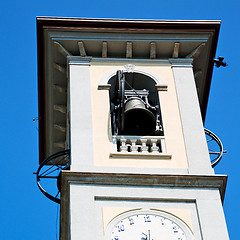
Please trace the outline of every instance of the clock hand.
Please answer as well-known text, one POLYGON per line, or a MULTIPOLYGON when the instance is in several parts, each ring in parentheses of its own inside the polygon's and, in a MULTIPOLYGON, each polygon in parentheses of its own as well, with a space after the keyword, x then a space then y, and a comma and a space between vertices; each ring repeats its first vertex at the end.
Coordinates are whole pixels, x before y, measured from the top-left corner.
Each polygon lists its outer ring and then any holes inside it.
POLYGON ((150 236, 150 230, 148 230, 148 235, 149 235, 147 240, 150 239, 148 240, 155 240, 153 238, 151 239, 150 236))
POLYGON ((143 233, 142 234, 146 236, 144 237, 142 237, 141 240, 148 240, 148 238, 147 234, 143 233))

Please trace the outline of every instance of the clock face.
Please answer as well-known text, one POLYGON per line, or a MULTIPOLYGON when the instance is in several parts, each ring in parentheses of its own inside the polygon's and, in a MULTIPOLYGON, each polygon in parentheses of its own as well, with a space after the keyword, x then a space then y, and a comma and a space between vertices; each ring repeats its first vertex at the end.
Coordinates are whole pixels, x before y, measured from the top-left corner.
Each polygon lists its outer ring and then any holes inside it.
POLYGON ((148 210, 146 211, 134 211, 131 213, 121 215, 115 219, 114 223, 109 231, 108 240, 187 240, 192 239, 190 229, 179 219, 171 215, 164 212, 152 210, 148 210))

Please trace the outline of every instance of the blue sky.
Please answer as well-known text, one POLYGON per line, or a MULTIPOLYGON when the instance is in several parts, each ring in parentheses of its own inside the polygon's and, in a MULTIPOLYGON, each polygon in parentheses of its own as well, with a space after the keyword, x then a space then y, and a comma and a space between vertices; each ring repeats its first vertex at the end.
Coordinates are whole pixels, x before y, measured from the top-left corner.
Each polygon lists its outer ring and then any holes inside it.
POLYGON ((37 97, 37 73, 36 16, 83 17, 103 18, 156 19, 211 20, 222 20, 217 51, 217 55, 224 56, 229 66, 225 68, 214 69, 213 77, 205 126, 216 133, 224 143, 224 147, 228 152, 214 171, 219 174, 225 174, 229 176, 224 204, 226 219, 231 239, 239 239, 239 232, 240 196, 239 189, 240 177, 239 170, 240 164, 239 159, 239 144, 240 112, 239 106, 240 100, 240 84, 238 72, 239 68, 239 41, 240 37, 239 24, 239 14, 240 2, 232 0, 226 1, 221 0, 215 1, 196 1, 188 0, 184 1, 140 0, 124 1, 94 0, 89 1, 75 0, 62 1, 62 0, 9 1, 1 0, 0 5, 0 72, 0 83, 1 89, 0 102, 1 116, 0 123, 1 133, 0 144, 1 148, 0 201, 0 239, 17 240, 56 239, 57 219, 57 205, 49 200, 41 194, 37 187, 34 174, 38 166, 38 132, 32 119, 38 116, 37 97))

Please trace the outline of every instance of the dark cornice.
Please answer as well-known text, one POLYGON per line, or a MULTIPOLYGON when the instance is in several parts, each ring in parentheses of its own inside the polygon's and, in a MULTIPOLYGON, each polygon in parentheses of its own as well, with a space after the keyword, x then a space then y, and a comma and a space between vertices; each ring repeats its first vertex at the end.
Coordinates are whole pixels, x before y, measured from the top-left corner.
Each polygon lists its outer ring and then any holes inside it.
POLYGON ((220 21, 196 21, 184 20, 186 21, 180 20, 138 20, 130 19, 132 20, 126 19, 104 19, 82 18, 69 18, 47 17, 37 17, 37 22, 38 26, 47 27, 54 28, 52 27, 58 28, 62 28, 66 27, 69 28, 86 27, 95 28, 93 27, 100 28, 124 28, 135 29, 133 28, 140 29, 156 29, 171 30, 175 29, 176 30, 181 29, 198 31, 203 30, 219 29, 220 25, 220 21))

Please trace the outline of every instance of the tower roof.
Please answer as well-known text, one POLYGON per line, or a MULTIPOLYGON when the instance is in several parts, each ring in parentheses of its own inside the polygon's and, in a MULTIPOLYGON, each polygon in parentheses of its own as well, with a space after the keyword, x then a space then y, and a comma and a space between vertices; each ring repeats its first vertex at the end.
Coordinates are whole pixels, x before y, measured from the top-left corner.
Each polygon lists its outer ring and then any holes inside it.
POLYGON ((98 59, 103 58, 119 59, 130 58, 137 60, 155 61, 162 60, 167 60, 173 58, 194 58, 193 67, 203 121, 205 118, 211 82, 213 67, 213 59, 215 56, 220 26, 220 21, 194 21, 172 20, 142 20, 108 19, 72 18, 38 17, 37 22, 38 71, 39 124, 39 156, 40 162, 48 155, 54 153, 54 148, 49 147, 50 141, 61 139, 61 130, 63 133, 64 127, 54 124, 54 119, 62 117, 58 112, 65 113, 66 100, 62 100, 58 92, 64 91, 67 86, 67 60, 68 56, 76 56, 84 58, 98 59), (128 56, 126 46, 130 41, 133 46, 132 56, 128 56), (155 44, 155 54, 151 56, 151 44, 155 44), (60 129, 59 134, 55 134, 56 128, 60 129), (59 111, 54 112, 57 107, 59 111), (107 55, 106 50, 106 42, 107 44, 107 55))

